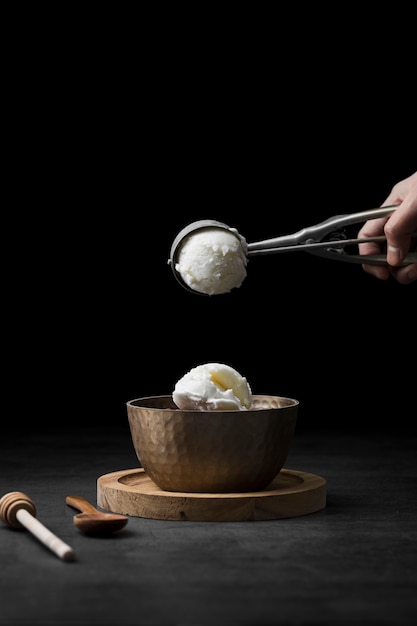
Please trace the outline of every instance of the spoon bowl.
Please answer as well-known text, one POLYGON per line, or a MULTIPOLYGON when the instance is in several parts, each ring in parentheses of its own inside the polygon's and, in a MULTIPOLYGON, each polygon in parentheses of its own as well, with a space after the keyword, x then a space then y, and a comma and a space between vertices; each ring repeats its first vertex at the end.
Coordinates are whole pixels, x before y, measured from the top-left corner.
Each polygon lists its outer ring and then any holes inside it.
POLYGON ((123 528, 128 523, 128 518, 123 515, 111 513, 106 513, 98 510, 87 500, 80 496, 66 496, 66 504, 75 508, 83 512, 74 516, 73 520, 76 527, 83 533, 91 535, 109 535, 123 528))

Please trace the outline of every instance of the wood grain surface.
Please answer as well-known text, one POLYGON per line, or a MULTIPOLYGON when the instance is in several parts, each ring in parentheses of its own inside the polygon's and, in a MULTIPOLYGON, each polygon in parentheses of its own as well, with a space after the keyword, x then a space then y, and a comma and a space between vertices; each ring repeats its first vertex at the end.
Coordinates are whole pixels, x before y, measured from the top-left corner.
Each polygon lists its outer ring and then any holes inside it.
POLYGON ((261 491, 244 493, 192 493, 164 491, 157 487, 141 467, 113 472, 100 476, 97 481, 97 504, 104 509, 114 513, 154 519, 185 521, 257 521, 288 518, 310 514, 326 507, 326 480, 318 475, 290 469, 283 469, 267 488, 261 491))

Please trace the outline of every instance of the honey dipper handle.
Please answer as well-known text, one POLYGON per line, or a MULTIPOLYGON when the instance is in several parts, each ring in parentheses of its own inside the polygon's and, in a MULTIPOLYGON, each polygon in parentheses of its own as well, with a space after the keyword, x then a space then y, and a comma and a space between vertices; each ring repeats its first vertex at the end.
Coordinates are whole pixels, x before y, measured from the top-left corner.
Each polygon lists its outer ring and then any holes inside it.
POLYGON ((22 492, 16 491, 5 494, 0 500, 0 518, 4 523, 13 528, 19 528, 24 527, 28 530, 60 558, 64 560, 73 560, 74 556, 72 548, 65 543, 50 531, 40 522, 36 518, 36 508, 31 498, 22 492))
POLYGON ((60 558, 64 560, 73 560, 74 556, 73 549, 48 529, 25 509, 22 508, 17 511, 16 516, 19 522, 46 546, 60 558))

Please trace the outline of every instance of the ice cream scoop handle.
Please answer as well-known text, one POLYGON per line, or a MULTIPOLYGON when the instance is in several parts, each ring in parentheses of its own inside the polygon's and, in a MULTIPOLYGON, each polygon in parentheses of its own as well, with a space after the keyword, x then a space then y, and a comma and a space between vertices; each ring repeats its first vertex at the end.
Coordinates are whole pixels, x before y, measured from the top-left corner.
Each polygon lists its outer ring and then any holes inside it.
POLYGON ((393 213, 398 205, 392 205, 369 210, 356 213, 333 216, 318 224, 304 228, 292 234, 250 243, 248 245, 249 254, 256 250, 266 249, 270 252, 275 248, 279 249, 284 247, 284 251, 289 251, 290 247, 298 244, 319 243, 323 237, 341 228, 349 225, 358 224, 370 219, 375 219, 387 216, 393 213))

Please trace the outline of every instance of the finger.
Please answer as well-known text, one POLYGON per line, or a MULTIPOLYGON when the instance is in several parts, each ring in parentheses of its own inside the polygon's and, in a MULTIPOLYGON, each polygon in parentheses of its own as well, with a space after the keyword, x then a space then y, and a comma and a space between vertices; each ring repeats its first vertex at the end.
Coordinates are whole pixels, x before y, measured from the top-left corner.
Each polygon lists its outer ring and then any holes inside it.
POLYGON ((400 268, 392 267, 390 269, 390 273, 397 282, 403 285, 407 285, 417 281, 417 264, 411 264, 400 268))
POLYGON ((376 242, 370 241, 372 242, 367 242, 359 244, 358 245, 359 253, 362 255, 371 255, 380 254, 382 250, 381 245, 377 242, 376 242))
POLYGON ((388 266, 380 265, 371 265, 363 264, 362 267, 365 272, 381 280, 387 280, 390 278, 391 274, 390 270, 388 266))
POLYGON ((358 233, 358 238, 362 238, 378 236, 384 234, 384 227, 390 216, 375 219, 371 219, 364 223, 358 233))
POLYGON ((391 217, 387 222, 385 226, 385 233, 387 240, 387 260, 390 265, 395 266, 402 262, 407 253, 411 249, 412 239, 412 235, 417 218, 417 209, 409 211, 407 207, 405 201, 401 206, 391 217))
MULTIPOLYGON (((372 265, 366 264, 366 260, 365 258, 362 267, 365 272, 381 280, 386 280, 391 276, 388 266, 372 265)), ((381 222, 377 227, 370 223, 366 223, 358 234, 358 238, 364 238, 383 233, 383 224, 387 220, 384 219, 380 220, 371 220, 371 222, 381 222)), ((377 242, 370 241, 358 245, 359 253, 364 256, 380 254, 382 251, 381 245, 377 242)))
POLYGON ((387 234, 387 261, 390 266, 395 266, 401 263, 410 247, 410 243, 411 239, 406 237, 396 238, 398 237, 393 237, 389 238, 387 234))

